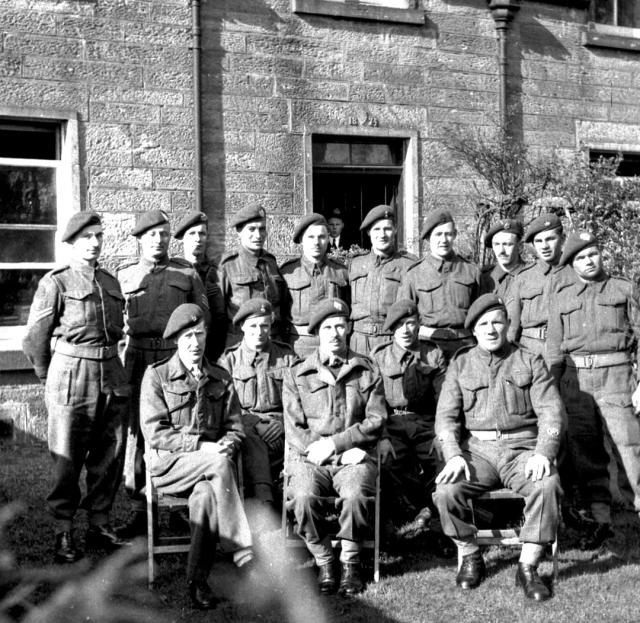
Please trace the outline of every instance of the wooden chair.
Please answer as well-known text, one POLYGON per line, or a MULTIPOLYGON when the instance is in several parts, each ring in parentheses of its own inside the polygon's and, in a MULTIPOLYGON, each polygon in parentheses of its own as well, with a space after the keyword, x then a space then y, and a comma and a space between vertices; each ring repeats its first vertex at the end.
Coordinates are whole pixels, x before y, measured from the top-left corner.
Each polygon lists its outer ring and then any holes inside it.
MULTIPOLYGON (((485 545, 521 546, 519 539, 520 530, 519 527, 510 527, 496 528, 492 527, 488 528, 478 529, 477 536, 477 544, 485 545)), ((502 488, 487 492, 474 499, 474 503, 485 501, 520 501, 524 506, 524 496, 506 488, 502 488)), ((553 578, 557 581, 558 571, 558 536, 556 531, 555 538, 551 546, 551 555, 553 566, 553 578)), ((471 505, 475 523, 476 508, 473 503, 471 505)))
MULTIPOLYGON (((167 535, 161 534, 159 517, 162 510, 172 511, 186 508, 188 513, 188 497, 168 495, 159 492, 154 485, 149 469, 145 466, 146 476, 147 535, 148 559, 148 586, 151 590, 155 579, 156 569, 155 556, 164 554, 187 553, 190 547, 190 534, 182 535, 167 535)), ((241 452, 236 455, 237 482, 240 494, 243 501, 243 484, 242 461, 241 452)), ((149 454, 149 447, 145 442, 145 454, 149 454)))
MULTIPOLYGON (((295 548, 307 548, 304 540, 295 533, 295 519, 292 511, 287 507, 288 497, 287 493, 289 476, 286 471, 289 448, 285 443, 285 456, 283 474, 282 519, 282 534, 284 546, 295 548)), ((362 544, 363 548, 373 550, 373 580, 377 583, 380 577, 380 497, 381 459, 378 445, 377 452, 377 473, 375 483, 374 533, 374 539, 365 540, 362 544)), ((327 507, 334 506, 337 498, 329 496, 326 500, 327 507)), ((340 546, 340 539, 332 538, 332 545, 334 549, 340 546)))

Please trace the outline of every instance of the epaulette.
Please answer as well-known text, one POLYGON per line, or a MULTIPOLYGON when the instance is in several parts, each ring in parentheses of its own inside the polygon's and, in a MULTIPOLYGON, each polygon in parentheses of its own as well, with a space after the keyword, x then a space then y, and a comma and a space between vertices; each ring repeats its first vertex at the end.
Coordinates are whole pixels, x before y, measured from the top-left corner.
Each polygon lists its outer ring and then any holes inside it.
POLYGON ((234 251, 229 251, 223 254, 220 261, 220 266, 226 262, 236 257, 237 257, 239 252, 236 250, 232 250, 234 251))
POLYGON ((371 352, 371 355, 373 355, 383 350, 384 350, 393 343, 393 339, 379 344, 375 346, 371 352))
POLYGON ((160 360, 149 365, 149 367, 156 368, 166 363, 170 360, 172 355, 169 356, 160 360))
POLYGON ((178 257, 171 257, 169 261, 179 265, 179 266, 184 267, 193 268, 193 264, 184 258, 178 257))
POLYGON ((424 262, 425 258, 420 258, 422 259, 419 259, 412 264, 407 267, 406 270, 408 272, 416 267, 420 265, 424 262))
POLYGON ((133 260, 129 260, 121 264, 119 264, 116 268, 116 273, 117 273, 134 265, 138 263, 140 261, 137 259, 133 260))
POLYGON ((280 268, 281 270, 287 266, 299 262, 301 258, 299 257, 295 258, 294 258, 287 260, 280 265, 280 268))
POLYGON ((519 274, 520 274, 529 270, 536 266, 536 262, 531 262, 533 263, 528 263, 523 266, 519 274))
POLYGON ((411 261, 415 262, 419 260, 419 257, 414 254, 402 249, 397 252, 400 256, 404 257, 411 260, 411 261))
POLYGON ((463 346, 456 351, 452 357, 452 360, 457 358, 466 352, 470 350, 476 346, 476 344, 471 344, 463 346))
POLYGON ((628 283, 634 284, 633 280, 623 275, 619 274, 614 274, 616 275, 609 275, 610 279, 613 279, 621 281, 628 283))
POLYGON ((273 260, 276 264, 277 266, 277 258, 271 253, 267 251, 263 250, 263 258, 268 258, 273 260))
POLYGON ((242 342, 240 341, 228 347, 223 351, 223 355, 225 355, 234 351, 238 349, 240 346, 242 342))
POLYGON ((346 265, 342 263, 331 258, 327 257, 326 260, 327 265, 332 267, 333 268, 342 269, 346 269, 346 265))
POLYGON ((207 362, 209 367, 213 373, 217 373, 216 376, 219 380, 224 380, 231 381, 231 376, 227 370, 223 367, 217 363, 213 362, 207 362))
POLYGON ((99 267, 98 270, 103 273, 109 277, 113 279, 116 279, 114 275, 103 267, 99 267))
POLYGON ((54 275, 62 272, 70 268, 70 264, 68 264, 53 268, 48 274, 50 275, 54 275))

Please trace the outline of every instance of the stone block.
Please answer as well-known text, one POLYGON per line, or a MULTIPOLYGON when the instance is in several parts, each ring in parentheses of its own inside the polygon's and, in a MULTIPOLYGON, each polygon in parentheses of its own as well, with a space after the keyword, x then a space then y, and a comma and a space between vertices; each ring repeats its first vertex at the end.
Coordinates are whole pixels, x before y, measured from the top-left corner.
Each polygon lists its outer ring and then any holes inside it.
POLYGON ((131 103, 123 103, 91 102, 89 111, 91 122, 138 123, 144 124, 151 123, 160 124, 160 106, 131 103))
POLYGON ((89 169, 88 182, 90 187, 123 188, 152 189, 153 175, 151 169, 144 169, 129 167, 117 167, 91 166, 89 169))
POLYGON ((23 32, 32 34, 51 35, 56 35, 56 16, 50 12, 35 11, 27 10, 25 6, 21 9, 14 5, 7 7, 7 10, 0 11, 0 31, 7 33, 14 32, 23 32))
POLYGON ((192 79, 191 68, 174 66, 173 65, 156 65, 146 66, 143 68, 144 84, 152 88, 171 89, 191 89, 193 81, 192 79))
POLYGON ((171 191, 171 208, 173 212, 185 213, 195 209, 194 200, 194 193, 191 191, 171 191))
POLYGON ((116 85, 90 85, 89 92, 91 101, 111 104, 116 103, 120 103, 144 105, 181 106, 185 104, 184 99, 184 92, 180 91, 161 89, 139 88, 126 88, 116 85))
POLYGON ((140 213, 151 210, 162 210, 169 211, 171 207, 170 202, 170 193, 167 191, 160 191, 125 189, 121 190, 102 188, 92 188, 89 192, 89 199, 90 209, 100 212, 109 213, 124 213, 129 212, 136 213, 140 213))
POLYGON ((229 191, 226 196, 225 208, 227 212, 235 213, 244 207, 251 204, 258 203, 263 206, 267 214, 294 214, 293 197, 291 193, 251 192, 237 192, 229 191))
POLYGON ((163 125, 184 126, 188 126, 193 124, 193 110, 191 107, 179 106, 163 106, 161 109, 161 122, 163 125))
POLYGON ((346 81, 351 82, 358 81, 362 81, 363 73, 363 66, 362 62, 346 62, 342 60, 306 59, 304 62, 304 77, 308 78, 330 80, 346 81))
MULTIPOLYGON (((248 171, 256 169, 256 157, 253 152, 241 151, 232 151, 224 154, 224 165, 226 171, 236 170, 237 171, 248 171)), ((219 160, 219 157, 214 155, 216 165, 219 160)))
POLYGON ((228 60, 231 73, 246 74, 257 74, 259 75, 272 74, 280 76, 302 76, 303 60, 298 58, 274 58, 260 55, 236 54, 228 54, 228 60))
POLYGON ((264 171, 275 171, 295 173, 302 173, 304 169, 304 147, 302 135, 282 132, 256 132, 255 159, 256 169, 264 171))
POLYGON ((53 57, 61 57, 73 59, 82 59, 84 52, 84 47, 81 39, 76 39, 48 36, 44 36, 27 33, 6 33, 4 39, 4 51, 24 55, 31 55, 53 57))
POLYGON ((19 77, 21 72, 22 65, 21 58, 13 53, 0 55, 0 77, 4 78, 9 77, 19 77))
POLYGON ((101 18, 126 21, 133 20, 142 20, 149 21, 151 17, 151 9, 155 2, 143 1, 130 2, 129 0, 101 0, 95 3, 95 16, 101 18))
POLYGON ((188 47, 192 41, 190 25, 186 26, 176 26, 160 23, 131 21, 126 23, 126 28, 124 28, 124 41, 146 45, 154 45, 174 47, 188 47))
MULTIPOLYGON (((137 243, 135 237, 131 236, 131 232, 135 226, 136 219, 136 215, 129 212, 118 211, 120 212, 104 212, 101 214, 104 227, 104 243, 102 256, 111 258, 135 258, 137 254, 137 243)), ((116 262, 121 263, 121 259, 116 262)))
POLYGON ((314 58, 326 60, 336 59, 340 61, 343 51, 343 45, 339 42, 296 37, 286 35, 282 36, 267 35, 259 33, 248 33, 245 37, 246 51, 251 54, 278 57, 285 56, 299 58, 314 58))
POLYGON ((148 65, 161 65, 165 64, 179 67, 189 72, 192 68, 192 54, 187 47, 177 47, 150 45, 139 43, 134 44, 120 41, 87 41, 86 46, 86 60, 91 60, 148 65))
MULTIPOLYGON (((69 15, 64 14, 55 16, 56 28, 55 35, 63 37, 78 38, 86 41, 93 40, 100 40, 115 41, 122 40, 124 36, 125 23, 120 21, 112 20, 101 18, 90 18, 80 15, 69 15)), ((20 29, 29 32, 35 32, 30 29, 20 29)), ((126 24, 127 29, 130 24, 126 24)))
POLYGON ((87 164, 92 165, 119 166, 131 166, 133 157, 132 151, 133 143, 130 126, 123 124, 106 125, 88 124, 84 126, 87 164))
POLYGON ((220 148, 229 151, 249 151, 254 149, 255 145, 255 130, 244 131, 225 130, 221 137, 222 143, 220 143, 220 148))
POLYGON ((41 57, 27 56, 24 61, 23 72, 23 77, 66 82, 101 83, 111 83, 129 86, 142 86, 142 69, 139 67, 113 63, 74 61, 70 60, 60 60, 41 57))
POLYGON ((153 175, 154 187, 161 190, 193 190, 195 183, 195 175, 193 169, 154 169, 153 175))
POLYGON ((138 148, 134 149, 134 166, 141 166, 145 167, 149 166, 167 168, 187 169, 194 166, 194 151, 191 149, 186 150, 169 147, 138 148))
POLYGON ((381 83, 375 84, 371 83, 365 84, 359 83, 349 84, 349 100, 356 102, 385 103, 386 99, 386 89, 385 85, 381 83))
MULTIPOLYGON (((225 73, 222 77, 222 92, 229 95, 256 96, 269 97, 274 95, 274 76, 260 76, 245 74, 229 74, 225 73)), ((211 94, 215 97, 220 91, 220 85, 208 85, 208 89, 203 89, 203 95, 211 94)))
POLYGON ((293 191, 293 176, 287 173, 255 172, 239 172, 227 172, 226 177, 226 187, 228 191, 251 192, 263 192, 284 193, 293 191))
POLYGON ((475 35, 475 31, 471 30, 473 34, 465 33, 461 33, 441 32, 437 42, 437 50, 449 50, 488 56, 494 56, 497 52, 497 45, 495 35, 483 37, 475 35))
POLYGON ((171 2, 162 2, 154 1, 150 3, 151 5, 151 21, 178 26, 190 27, 191 23, 191 11, 188 1, 180 1, 179 3, 171 2))
POLYGON ((349 86, 348 82, 338 82, 313 80, 293 78, 280 78, 276 77, 275 88, 276 95, 284 97, 300 98, 322 100, 348 100, 349 86))
POLYGON ((392 64, 385 64, 377 62, 364 62, 364 82, 380 82, 388 85, 403 84, 414 85, 423 83, 423 68, 420 66, 416 66, 392 64))

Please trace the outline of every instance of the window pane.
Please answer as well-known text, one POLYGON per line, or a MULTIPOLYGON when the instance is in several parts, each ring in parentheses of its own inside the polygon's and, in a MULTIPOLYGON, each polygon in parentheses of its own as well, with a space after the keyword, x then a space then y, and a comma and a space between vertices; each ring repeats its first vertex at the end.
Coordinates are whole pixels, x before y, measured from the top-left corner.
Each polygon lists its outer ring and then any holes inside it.
POLYGON ((640 176, 640 153, 624 153, 602 150, 590 150, 590 162, 596 163, 601 159, 612 160, 619 157, 620 159, 615 175, 622 177, 629 177, 640 176))
POLYGON ((56 193, 55 180, 56 170, 51 168, 25 167, 9 165, 0 165, 0 223, 28 224, 56 224, 56 193))
POLYGON ((22 122, 15 121, 2 121, 0 125, 0 157, 13 158, 52 159, 59 159, 58 138, 59 125, 52 123, 22 122))
POLYGON ((55 230, 10 230, 0 228, 0 263, 36 262, 47 262, 51 263, 55 261, 55 230))
POLYGON ((29 309, 35 293, 39 280, 48 271, 44 270, 0 270, 0 289, 2 293, 0 308, 0 326, 23 325, 27 323, 29 309))
POLYGON ((594 4, 595 4, 595 14, 594 18, 596 23, 608 24, 613 25, 613 4, 614 0, 596 0, 594 4))
POLYGON ((637 28, 640 27, 640 0, 618 0, 618 26, 637 28))

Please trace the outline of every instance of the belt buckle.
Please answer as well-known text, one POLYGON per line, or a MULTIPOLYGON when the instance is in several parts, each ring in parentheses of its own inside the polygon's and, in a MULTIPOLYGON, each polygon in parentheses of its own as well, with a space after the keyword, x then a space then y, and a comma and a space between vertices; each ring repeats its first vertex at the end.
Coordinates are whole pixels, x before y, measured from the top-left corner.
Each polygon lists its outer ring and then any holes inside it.
POLYGON ((501 440, 503 436, 503 434, 501 430, 496 430, 496 440, 501 440))
POLYGON ((375 325, 375 323, 372 327, 372 332, 374 335, 378 333, 378 325, 375 325))
POLYGON ((594 357, 591 355, 585 357, 585 361, 587 365, 588 368, 593 368, 594 366, 594 357))

